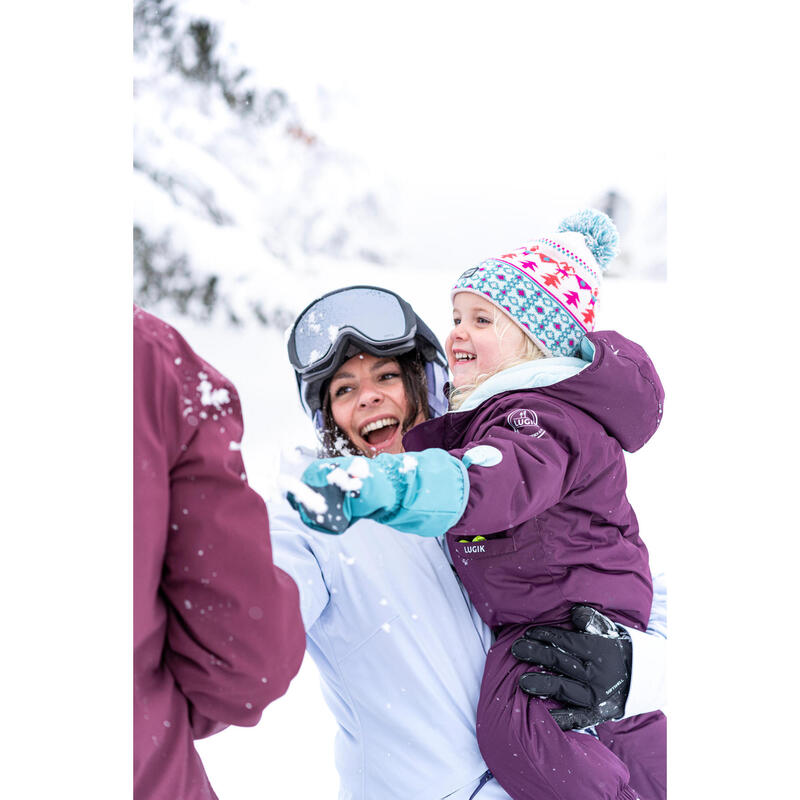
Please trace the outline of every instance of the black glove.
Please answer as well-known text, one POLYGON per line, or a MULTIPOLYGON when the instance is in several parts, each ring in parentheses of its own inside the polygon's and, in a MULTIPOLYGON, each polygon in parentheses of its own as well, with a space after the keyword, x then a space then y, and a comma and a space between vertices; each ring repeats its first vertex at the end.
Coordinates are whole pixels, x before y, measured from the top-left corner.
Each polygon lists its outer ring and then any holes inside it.
POLYGON ((512 645, 511 654, 519 660, 535 664, 555 674, 532 672, 523 674, 519 680, 519 687, 528 694, 561 702, 565 707, 549 711, 563 731, 580 729, 622 716, 630 687, 632 647, 628 634, 596 609, 585 605, 574 605, 571 610, 571 619, 578 632, 544 626, 531 626, 512 645))

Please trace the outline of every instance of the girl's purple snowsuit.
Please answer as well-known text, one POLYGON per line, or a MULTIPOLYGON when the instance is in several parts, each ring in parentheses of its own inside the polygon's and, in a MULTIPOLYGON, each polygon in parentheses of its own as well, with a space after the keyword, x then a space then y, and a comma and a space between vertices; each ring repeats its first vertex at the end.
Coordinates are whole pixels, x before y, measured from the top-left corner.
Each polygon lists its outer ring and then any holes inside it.
POLYGON ((482 618, 495 629, 497 639, 487 658, 477 716, 478 741, 486 763, 514 800, 586 800, 590 798, 665 798, 666 719, 660 711, 597 726, 599 740, 585 733, 560 731, 547 710, 555 704, 528 697, 517 686, 518 677, 531 668, 511 657, 510 646, 530 623, 569 626, 569 610, 574 603, 588 603, 622 624, 645 631, 653 597, 647 550, 639 536, 636 517, 626 497, 626 472, 623 451, 635 452, 653 435, 661 419, 663 388, 651 362, 642 348, 613 331, 587 334, 596 351, 591 364, 572 377, 546 387, 509 391, 492 396, 474 409, 450 413, 417 426, 403 438, 407 452, 438 446, 458 458, 475 445, 491 445, 500 451, 503 460, 494 466, 469 466, 470 496, 462 518, 446 535, 455 568, 482 618), (472 543, 478 534, 487 540, 472 543))
POLYGON ((133 468, 134 490, 133 563, 134 690, 133 737, 134 753, 133 792, 135 800, 212 800, 215 796, 193 743, 230 725, 255 726, 265 706, 284 693, 300 666, 306 646, 297 586, 272 560, 267 511, 262 498, 247 484, 239 445, 243 431, 240 401, 232 384, 198 356, 172 327, 134 306, 133 355, 133 468))

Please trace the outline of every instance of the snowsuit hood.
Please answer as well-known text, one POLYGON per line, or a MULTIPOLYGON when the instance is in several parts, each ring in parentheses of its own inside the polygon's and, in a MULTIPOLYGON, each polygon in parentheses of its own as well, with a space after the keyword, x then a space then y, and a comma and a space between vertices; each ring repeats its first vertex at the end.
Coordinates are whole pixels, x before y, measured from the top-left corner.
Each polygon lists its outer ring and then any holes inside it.
MULTIPOLYGON (((587 364, 575 376, 541 388, 542 394, 575 406, 600 423, 609 435, 618 441, 626 452, 636 452, 654 435, 662 419, 664 391, 654 365, 641 346, 614 331, 602 331, 589 334, 582 340, 581 357, 587 364)), ((534 363, 548 364, 546 360, 534 363)))
POLYGON ((641 346, 612 330, 588 334, 583 340, 577 357, 555 357, 526 362, 507 369, 487 379, 466 399, 459 411, 475 409, 487 399, 505 392, 526 389, 539 389, 544 394, 575 406, 600 423, 608 434, 617 440, 626 452, 636 452, 654 435, 661 419, 664 395, 663 388, 652 362, 641 346))

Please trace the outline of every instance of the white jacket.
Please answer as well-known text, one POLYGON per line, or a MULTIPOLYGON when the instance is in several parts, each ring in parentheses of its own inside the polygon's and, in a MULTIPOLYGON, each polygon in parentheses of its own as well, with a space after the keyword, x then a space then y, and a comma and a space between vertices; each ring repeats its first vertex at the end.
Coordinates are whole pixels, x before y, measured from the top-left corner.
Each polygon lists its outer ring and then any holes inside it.
MULTIPOLYGON (((476 711, 485 658, 492 641, 491 632, 474 610, 446 555, 441 541, 404 534, 369 520, 361 520, 341 536, 310 531, 283 498, 275 498, 269 505, 274 562, 293 577, 299 587, 308 651, 321 673, 323 694, 338 723, 334 760, 341 778, 339 800, 468 800, 487 768, 478 749, 475 733, 476 711)), ((634 674, 626 713, 633 714, 664 707, 663 672, 666 628, 665 591, 662 580, 657 580, 649 635, 631 631, 634 642, 634 674)), ((489 780, 475 800, 510 800, 496 781, 489 780)), ((290 464, 282 464, 282 473, 299 477, 312 454, 307 451, 290 464)))

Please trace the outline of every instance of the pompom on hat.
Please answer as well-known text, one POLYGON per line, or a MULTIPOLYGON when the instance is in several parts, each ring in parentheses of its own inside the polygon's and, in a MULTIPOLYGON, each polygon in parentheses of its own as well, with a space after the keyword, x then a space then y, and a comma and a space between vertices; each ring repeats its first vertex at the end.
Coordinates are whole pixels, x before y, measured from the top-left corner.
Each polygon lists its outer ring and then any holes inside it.
POLYGON ((594 209, 585 209, 563 219, 555 235, 543 237, 495 258, 487 259, 462 273, 451 292, 451 299, 460 292, 471 292, 487 299, 510 316, 547 356, 571 356, 576 353, 585 334, 594 330, 596 304, 603 271, 618 253, 618 232, 612 220, 604 213, 594 209))

